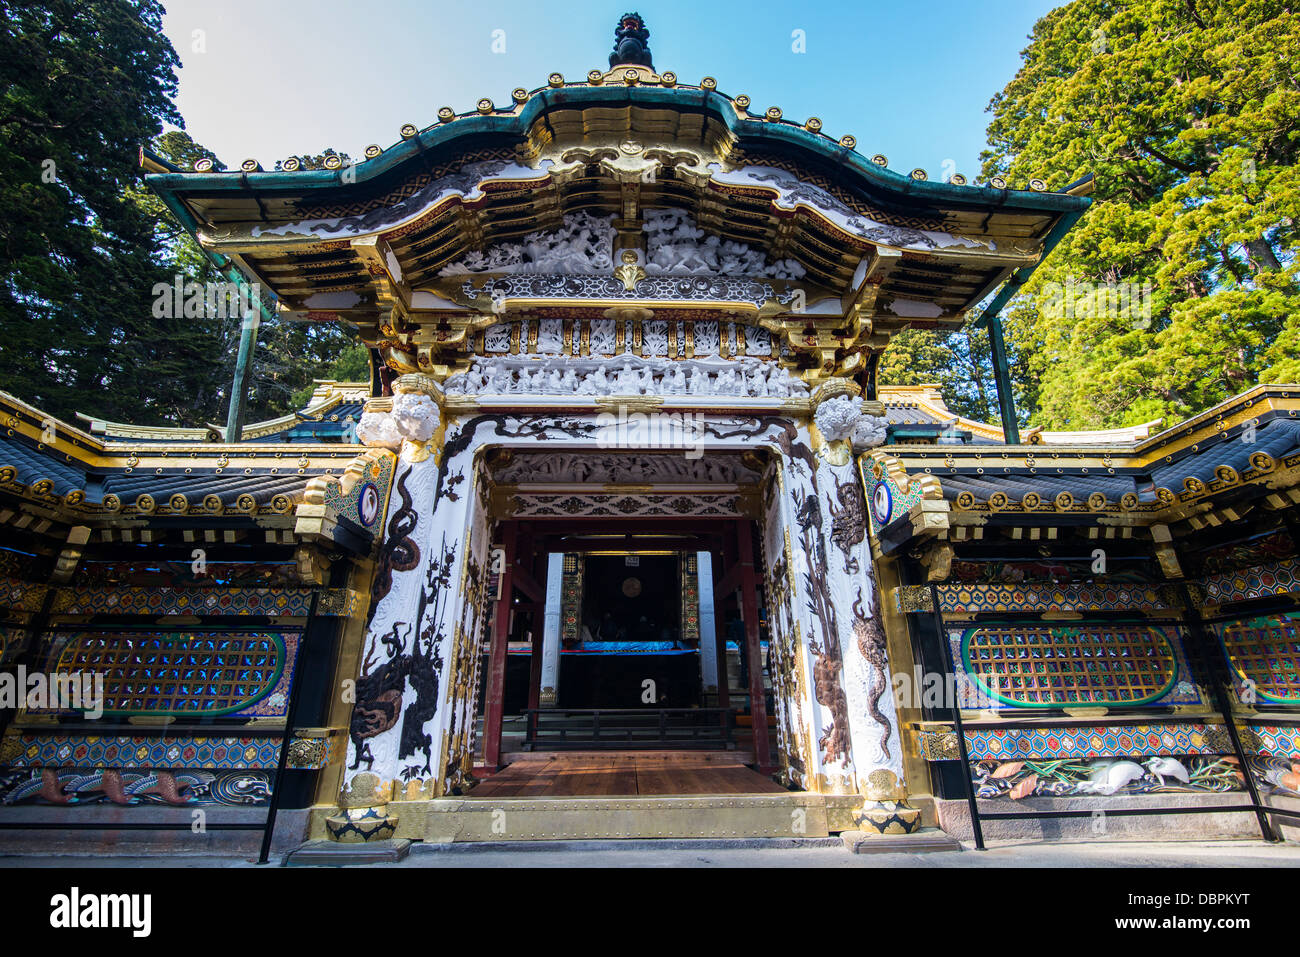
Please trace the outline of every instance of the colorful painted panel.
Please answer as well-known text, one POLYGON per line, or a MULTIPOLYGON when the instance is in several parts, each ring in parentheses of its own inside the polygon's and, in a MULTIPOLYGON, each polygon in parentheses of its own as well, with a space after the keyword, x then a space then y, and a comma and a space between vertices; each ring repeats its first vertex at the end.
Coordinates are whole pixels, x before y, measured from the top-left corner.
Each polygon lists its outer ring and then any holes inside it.
POLYGON ((983 761, 971 763, 971 771, 977 797, 984 798, 1006 797, 1016 800, 1037 796, 1049 797, 1102 796, 1159 792, 1227 792, 1244 790, 1245 778, 1235 758, 1203 755, 1150 757, 1142 762, 1101 758, 1052 761, 983 761))
POLYGON ((969 729, 964 733, 970 760, 1060 760, 1074 758, 1117 757, 1150 757, 1175 754, 1227 754, 1233 750, 1226 728, 1220 725, 1192 724, 1149 724, 1088 727, 969 729))
POLYGON ((954 662, 958 662, 958 699, 965 708, 1055 708, 1067 706, 1128 707, 1151 704, 1197 703, 1200 697, 1192 683, 1179 677, 1188 673, 1179 650, 1164 629, 1137 623, 1119 623, 1111 625, 1074 625, 986 624, 949 632, 954 662))
POLYGON ((1216 605, 1263 597, 1300 592, 1300 560, 1288 559, 1205 578, 1203 582, 1207 603, 1216 605))
POLYGON ((53 673, 103 675, 103 709, 105 714, 194 716, 277 717, 285 716, 299 636, 292 632, 140 632, 118 633, 86 631, 55 635, 48 658, 53 673))
POLYGON ((6 665, 12 663, 26 646, 28 633, 26 628, 0 627, 0 665, 6 665))
POLYGON ((105 586, 60 590, 52 609, 55 614, 72 615, 112 614, 123 615, 250 615, 304 617, 310 613, 313 588, 262 588, 188 589, 105 586))
POLYGON ((1248 705, 1264 702, 1286 704, 1300 704, 1300 611, 1254 617, 1217 625, 1216 631, 1234 673, 1237 698, 1248 705))
MULTIPOLYGON (((1001 613, 1017 611, 1151 611, 1178 607, 1177 599, 1158 586, 1136 584, 1106 585, 1061 584, 1045 582, 1008 584, 976 583, 937 586, 940 610, 947 614, 1001 613)), ((929 608, 928 588, 924 607, 929 608)))
POLYGON ((923 491, 920 482, 910 481, 906 490, 893 478, 881 462, 871 459, 863 462, 862 471, 866 485, 868 510, 872 533, 876 534, 896 520, 907 514, 913 506, 923 498, 923 491))
POLYGON ((389 451, 374 451, 363 454, 366 458, 360 479, 345 493, 340 483, 330 483, 326 488, 324 505, 340 516, 366 529, 374 531, 378 521, 386 512, 388 499, 396 456, 389 451))
POLYGON ((1292 758, 1300 762, 1300 728, 1268 725, 1258 725, 1241 728, 1242 740, 1245 748, 1258 754, 1284 758, 1292 758))
POLYGON ((280 741, 279 737, 174 737, 31 733, 19 732, 11 729, 0 743, 0 763, 17 768, 178 768, 220 770, 256 769, 274 770, 278 764, 280 741))
POLYGON ((124 806, 143 805, 211 805, 244 806, 263 804, 269 801, 271 772, 262 771, 241 771, 213 772, 198 770, 177 771, 146 769, 135 771, 27 770, 0 771, 0 804, 89 805, 111 803, 124 806))
POLYGON ((8 577, 0 577, 0 608, 23 612, 32 612, 39 611, 47 589, 46 585, 35 584, 8 577))

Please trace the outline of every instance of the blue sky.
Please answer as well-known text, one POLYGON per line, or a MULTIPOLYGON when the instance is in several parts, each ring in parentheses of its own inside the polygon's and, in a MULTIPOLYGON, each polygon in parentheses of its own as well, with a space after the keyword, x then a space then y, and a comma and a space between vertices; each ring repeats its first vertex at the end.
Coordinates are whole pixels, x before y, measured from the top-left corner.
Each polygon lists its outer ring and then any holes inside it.
POLYGON ((777 104, 789 120, 820 116, 830 136, 854 135, 863 154, 884 153, 895 171, 924 167, 935 180, 955 171, 974 177, 985 139, 988 101, 1014 76, 1032 24, 1056 4, 1047 0, 832 2, 709 3, 702 0, 653 0, 649 2, 420 2, 416 0, 168 0, 164 27, 182 59, 179 106, 191 135, 233 166, 251 156, 268 169, 285 156, 334 148, 358 157, 367 144, 392 145, 403 122, 429 126, 442 105, 466 112, 483 96, 508 104, 511 89, 541 87, 552 70, 576 81, 594 67, 605 68, 620 14, 634 8, 646 19, 656 70, 674 70, 684 83, 711 75, 728 95, 749 94, 755 112, 777 104), (795 30, 803 30, 807 52, 792 52, 795 30), (496 30, 504 31, 505 53, 492 52, 496 30))

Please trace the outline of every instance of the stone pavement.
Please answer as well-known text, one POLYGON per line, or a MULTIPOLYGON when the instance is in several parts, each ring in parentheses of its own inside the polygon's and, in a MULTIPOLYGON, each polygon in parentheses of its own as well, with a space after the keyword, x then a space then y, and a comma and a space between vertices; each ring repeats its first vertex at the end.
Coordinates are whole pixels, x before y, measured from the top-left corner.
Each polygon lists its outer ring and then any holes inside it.
MULTIPOLYGON (((771 868, 794 867, 896 867, 953 868, 1060 867, 1089 868, 1144 867, 1171 868, 1224 867, 1300 867, 1300 843, 1267 845, 1259 841, 1163 843, 1002 844, 981 852, 968 845, 960 851, 852 854, 837 839, 814 839, 799 841, 584 841, 543 843, 416 845, 402 862, 375 866, 415 868, 608 867, 630 868, 715 867, 771 868)), ((182 855, 139 857, 124 856, 0 855, 0 868, 23 867, 117 868, 182 867, 212 868, 257 867, 248 856, 182 855)))

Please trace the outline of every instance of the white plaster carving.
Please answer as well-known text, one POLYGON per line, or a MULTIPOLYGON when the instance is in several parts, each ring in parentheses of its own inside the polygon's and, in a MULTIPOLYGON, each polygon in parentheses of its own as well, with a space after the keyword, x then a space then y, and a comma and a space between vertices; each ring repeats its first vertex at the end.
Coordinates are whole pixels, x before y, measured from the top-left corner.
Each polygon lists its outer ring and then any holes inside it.
POLYGON ((419 442, 429 441, 437 430, 440 420, 439 408, 429 396, 421 394, 399 394, 394 397, 392 417, 397 429, 404 438, 419 442))
POLYGON ((387 448, 396 450, 401 446, 403 439, 392 416, 385 412, 364 412, 356 427, 355 434, 362 444, 369 447, 387 448))
POLYGON ((459 260, 443 267, 438 274, 444 277, 483 272, 516 273, 581 273, 606 272, 613 269, 612 248, 615 231, 612 223, 613 217, 598 217, 585 210, 565 215, 562 227, 554 231, 531 233, 518 243, 505 242, 467 253, 459 260))
POLYGON ((515 356, 477 359, 468 371, 449 377, 443 385, 448 395, 481 395, 504 394, 600 396, 675 395, 702 395, 736 397, 786 397, 807 395, 807 385, 775 363, 751 357, 729 360, 714 358, 680 360, 624 354, 612 357, 566 358, 543 359, 515 356))
POLYGON ((855 452, 862 452, 883 444, 886 439, 886 431, 888 423, 886 417, 863 414, 858 420, 854 427, 852 435, 852 447, 855 452))
POLYGON ((829 442, 847 438, 853 431, 861 414, 862 399, 840 395, 822 402, 815 411, 814 418, 818 429, 829 442))

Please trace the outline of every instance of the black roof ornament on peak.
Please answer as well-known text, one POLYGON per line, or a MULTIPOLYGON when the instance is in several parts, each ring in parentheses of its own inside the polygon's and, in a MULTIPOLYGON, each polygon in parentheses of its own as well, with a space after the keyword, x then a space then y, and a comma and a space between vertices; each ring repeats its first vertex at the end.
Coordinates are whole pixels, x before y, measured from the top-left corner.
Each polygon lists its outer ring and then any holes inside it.
POLYGON ((652 55, 648 45, 649 32, 641 16, 637 12, 623 14, 615 30, 615 47, 609 58, 610 68, 621 65, 636 65, 643 66, 653 71, 652 55))

